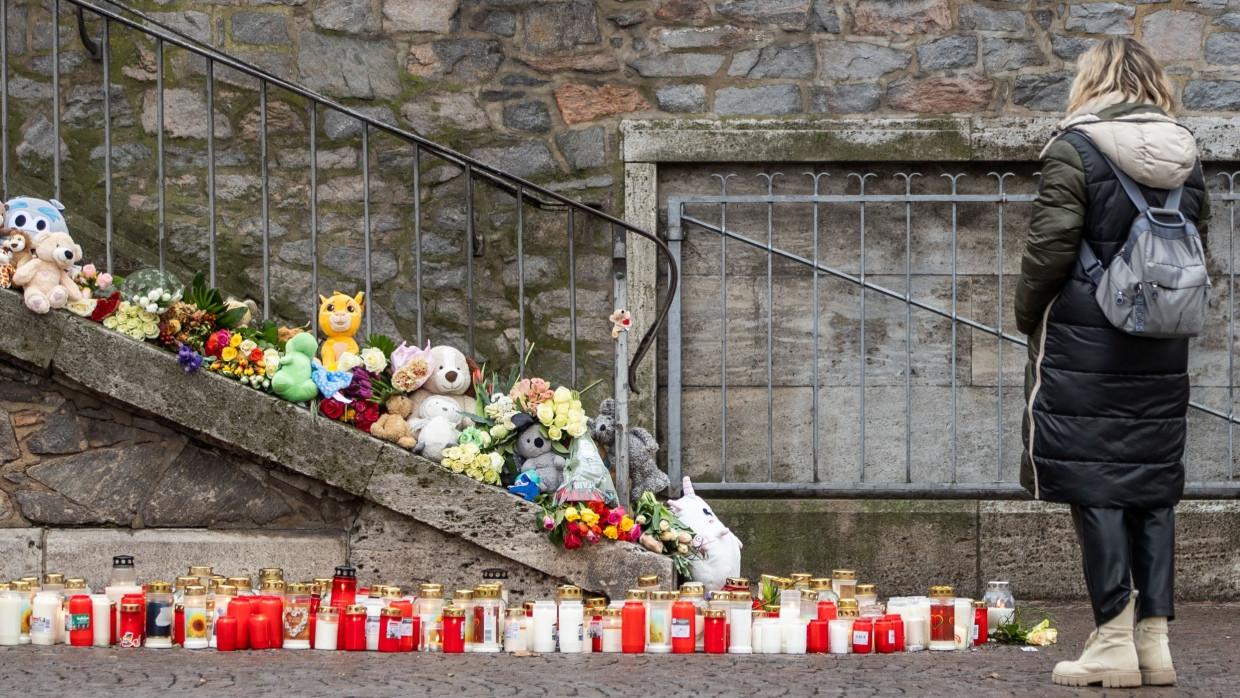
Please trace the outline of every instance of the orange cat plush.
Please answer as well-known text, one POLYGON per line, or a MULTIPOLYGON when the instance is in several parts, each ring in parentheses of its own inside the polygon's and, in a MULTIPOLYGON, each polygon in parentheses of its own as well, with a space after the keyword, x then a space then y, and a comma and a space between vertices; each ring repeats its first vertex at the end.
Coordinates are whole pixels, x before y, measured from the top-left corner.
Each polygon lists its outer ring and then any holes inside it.
POLYGON ((360 328, 364 307, 364 293, 359 292, 353 299, 336 291, 329 299, 320 295, 319 325, 326 337, 320 348, 321 361, 326 369, 335 371, 340 356, 346 352, 358 355, 359 349, 353 337, 360 328))

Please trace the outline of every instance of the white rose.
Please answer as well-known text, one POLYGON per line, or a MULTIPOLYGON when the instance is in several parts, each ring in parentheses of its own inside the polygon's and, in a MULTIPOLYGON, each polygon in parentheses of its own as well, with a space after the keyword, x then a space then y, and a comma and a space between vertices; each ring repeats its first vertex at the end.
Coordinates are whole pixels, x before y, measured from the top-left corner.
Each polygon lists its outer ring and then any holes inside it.
POLYGON ((374 373, 380 373, 387 367, 388 363, 387 359, 382 351, 375 347, 369 347, 361 351, 361 358, 367 371, 374 373))
POLYGON ((350 352, 343 352, 337 359, 336 371, 348 371, 358 366, 364 365, 361 358, 350 352))
POLYGON ((257 344, 253 341, 248 339, 241 342, 238 348, 241 353, 247 356, 255 349, 257 348, 257 344))

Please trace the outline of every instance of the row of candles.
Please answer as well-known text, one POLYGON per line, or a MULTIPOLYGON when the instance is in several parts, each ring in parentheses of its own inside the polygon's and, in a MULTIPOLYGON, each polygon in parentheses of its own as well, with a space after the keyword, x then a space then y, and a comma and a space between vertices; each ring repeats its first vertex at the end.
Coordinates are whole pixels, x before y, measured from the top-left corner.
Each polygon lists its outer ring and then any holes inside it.
POLYGON ((854 571, 837 569, 828 580, 801 573, 788 578, 763 575, 763 586, 778 589, 780 605, 756 610, 748 579, 731 578, 722 590, 707 594, 702 585, 690 582, 675 590, 661 589, 657 576, 642 576, 621 602, 584 596, 576 586, 559 586, 553 600, 528 601, 511 609, 501 580, 458 591, 446 601, 442 584, 422 584, 416 596, 388 584, 359 588, 354 567, 338 566, 333 577, 286 584, 281 569, 261 569, 258 592, 253 591, 250 577, 222 577, 206 566, 195 566, 175 581, 139 584, 132 556, 113 557, 112 577, 102 594, 90 594, 84 581, 51 574, 0 584, 0 646, 17 644, 170 648, 234 650, 271 648, 400 652, 723 653, 885 653, 923 650, 957 650, 984 643, 997 624, 1008 621, 1015 607, 1007 582, 990 582, 984 601, 956 598, 951 587, 933 587, 927 597, 891 598, 884 609, 872 585, 857 585, 854 571))

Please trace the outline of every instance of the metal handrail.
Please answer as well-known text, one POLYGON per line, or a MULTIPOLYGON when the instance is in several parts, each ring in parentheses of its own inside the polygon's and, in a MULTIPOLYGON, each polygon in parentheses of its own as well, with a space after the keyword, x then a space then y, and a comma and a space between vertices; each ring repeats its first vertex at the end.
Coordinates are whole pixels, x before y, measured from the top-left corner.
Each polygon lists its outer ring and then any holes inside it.
POLYGON ((673 262, 670 249, 660 237, 586 203, 579 202, 413 133, 378 120, 295 83, 280 78, 250 63, 201 42, 141 12, 114 0, 100 0, 119 9, 119 13, 85 0, 64 0, 70 4, 145 34, 159 39, 259 80, 340 112, 372 128, 414 145, 463 168, 472 177, 484 179, 509 192, 520 201, 524 201, 539 208, 580 211, 592 217, 651 241, 668 261, 668 290, 654 320, 644 334, 628 365, 629 388, 637 393, 636 370, 652 345, 659 329, 665 321, 679 282, 679 271, 673 262), (123 16, 120 11, 138 17, 142 22, 123 16))

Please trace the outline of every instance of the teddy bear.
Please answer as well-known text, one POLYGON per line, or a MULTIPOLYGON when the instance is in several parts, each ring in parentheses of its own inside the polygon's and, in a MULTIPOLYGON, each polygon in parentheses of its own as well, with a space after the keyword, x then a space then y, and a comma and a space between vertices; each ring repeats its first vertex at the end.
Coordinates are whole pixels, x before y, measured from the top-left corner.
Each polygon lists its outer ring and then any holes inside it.
POLYGON ((532 423, 521 430, 516 440, 515 453, 519 460, 521 472, 513 486, 509 487, 509 491, 531 501, 540 493, 551 493, 558 490, 563 480, 563 471, 566 465, 566 459, 554 451, 551 440, 542 433, 541 426, 537 423, 532 423))
POLYGON ((68 271, 82 256, 81 249, 66 232, 51 232, 40 235, 36 239, 33 257, 16 270, 13 276, 13 284, 24 288, 24 297, 27 307, 36 313, 43 314, 54 308, 62 308, 69 302, 82 299, 81 290, 74 284, 68 271))
POLYGON ((417 443, 416 437, 410 436, 407 420, 412 413, 412 402, 406 395, 392 395, 385 403, 386 412, 373 424, 370 431, 371 435, 402 447, 411 449, 415 447, 417 443))
POLYGON ((449 396, 432 396, 421 403, 417 418, 412 418, 407 422, 409 435, 417 440, 413 451, 437 463, 443 459, 443 450, 457 443, 460 433, 457 427, 460 423, 459 406, 455 399, 449 396))
POLYGON ((468 360, 462 352, 448 345, 441 345, 430 348, 431 366, 430 373, 421 387, 410 393, 412 414, 418 414, 424 401, 435 395, 449 396, 457 402, 462 413, 474 413, 477 404, 472 394, 472 370, 468 360))
MULTIPOLYGON (((654 454, 658 451, 659 445, 652 435, 644 428, 632 427, 628 429, 629 474, 631 486, 630 501, 635 502, 647 491, 657 494, 671 486, 667 475, 659 469, 654 454)), ((615 404, 613 398, 606 398, 600 406, 600 416, 587 421, 591 436, 599 443, 610 449, 615 445, 615 404)))

